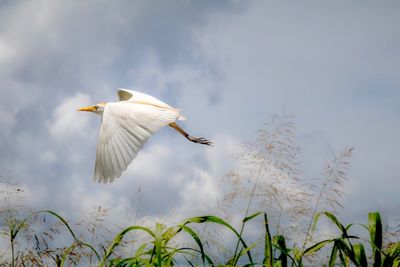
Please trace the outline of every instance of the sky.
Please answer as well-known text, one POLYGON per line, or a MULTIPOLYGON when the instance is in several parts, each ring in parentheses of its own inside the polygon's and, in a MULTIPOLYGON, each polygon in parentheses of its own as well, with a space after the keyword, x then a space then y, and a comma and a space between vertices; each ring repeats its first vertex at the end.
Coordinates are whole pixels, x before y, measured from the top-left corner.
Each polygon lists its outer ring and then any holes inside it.
POLYGON ((395 1, 325 1, 290 2, 286 1, 195 1, 184 0, 163 1, 0 1, 0 171, 22 185, 26 202, 32 209, 51 209, 70 218, 77 218, 95 206, 104 206, 116 214, 131 210, 140 197, 138 216, 149 218, 198 215, 224 192, 217 180, 234 167, 233 156, 240 142, 253 139, 257 130, 275 114, 284 111, 295 115, 297 139, 302 151, 301 160, 305 175, 318 175, 325 164, 347 147, 355 147, 349 177, 344 187, 343 209, 339 212, 346 221, 365 222, 369 211, 379 210, 385 219, 398 217, 400 209, 399 143, 400 129, 400 30, 399 3, 395 1), (77 108, 105 101, 117 101, 116 89, 121 87, 138 90, 152 95, 182 110, 187 120, 181 124, 190 134, 209 138, 216 144, 212 147, 199 146, 188 142, 171 129, 165 128, 150 139, 122 177, 110 184, 98 184, 92 181, 100 116, 76 112, 77 108))

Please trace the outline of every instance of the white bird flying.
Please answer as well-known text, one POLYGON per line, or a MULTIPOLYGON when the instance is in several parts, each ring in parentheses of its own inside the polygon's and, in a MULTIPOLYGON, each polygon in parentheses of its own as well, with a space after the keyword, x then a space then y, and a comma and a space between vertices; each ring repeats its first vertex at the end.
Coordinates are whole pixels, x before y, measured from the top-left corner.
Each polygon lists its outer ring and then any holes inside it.
POLYGON ((123 171, 125 171, 149 137, 161 128, 167 125, 173 128, 190 141, 201 144, 208 145, 213 144, 205 138, 198 138, 191 136, 176 124, 176 120, 182 120, 186 119, 180 113, 180 111, 149 95, 132 90, 124 89, 118 89, 119 102, 100 103, 93 106, 84 107, 77 110, 98 113, 102 118, 96 156, 94 179, 99 182, 111 182, 116 178, 120 177, 123 171))

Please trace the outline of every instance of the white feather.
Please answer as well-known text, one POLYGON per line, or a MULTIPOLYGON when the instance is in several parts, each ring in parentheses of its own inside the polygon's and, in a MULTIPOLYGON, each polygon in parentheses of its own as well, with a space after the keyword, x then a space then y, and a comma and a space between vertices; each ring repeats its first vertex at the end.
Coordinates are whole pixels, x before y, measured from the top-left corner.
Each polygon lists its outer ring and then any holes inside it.
MULTIPOLYGON (((150 96, 140 93, 135 101, 131 101, 132 97, 125 101, 127 95, 130 91, 125 90, 122 94, 118 93, 122 101, 115 103, 107 103, 103 112, 96 158, 94 179, 100 182, 112 182, 115 178, 120 177, 123 171, 125 171, 149 137, 161 128, 175 121, 179 118, 179 111, 156 99, 150 96)), ((136 98, 136 91, 131 92, 136 98)))
POLYGON ((117 90, 118 98, 119 96, 119 101, 124 101, 136 103, 141 104, 146 104, 164 108, 171 109, 177 111, 179 115, 178 120, 187 120, 184 116, 180 114, 180 110, 174 108, 152 96, 133 90, 120 88, 117 90))

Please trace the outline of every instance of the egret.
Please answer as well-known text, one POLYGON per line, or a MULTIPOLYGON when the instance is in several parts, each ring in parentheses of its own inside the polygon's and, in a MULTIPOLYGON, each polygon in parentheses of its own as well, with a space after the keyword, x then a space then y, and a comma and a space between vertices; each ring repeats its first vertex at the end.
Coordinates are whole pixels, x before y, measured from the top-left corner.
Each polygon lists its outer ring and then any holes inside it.
POLYGON ((174 108, 152 96, 137 91, 125 89, 117 89, 119 100, 118 102, 99 103, 93 106, 79 108, 78 111, 94 112, 102 117, 96 155, 94 177, 95 181, 107 183, 121 176, 122 172, 125 171, 149 137, 150 137, 161 128, 168 125, 192 142, 205 145, 213 145, 210 141, 204 138, 193 137, 183 130, 175 121, 185 119, 180 113, 179 109, 174 108))

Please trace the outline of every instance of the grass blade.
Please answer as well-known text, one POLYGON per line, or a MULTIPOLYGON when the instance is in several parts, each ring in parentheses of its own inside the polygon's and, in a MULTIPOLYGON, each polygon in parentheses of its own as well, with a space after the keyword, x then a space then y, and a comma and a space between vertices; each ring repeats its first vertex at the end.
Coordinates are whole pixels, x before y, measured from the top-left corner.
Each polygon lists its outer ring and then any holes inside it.
POLYGON ((155 251, 157 259, 157 266, 160 267, 162 266, 162 258, 161 254, 162 242, 163 229, 164 231, 165 226, 157 222, 156 227, 154 232, 155 236, 155 251))
POLYGON ((274 238, 276 238, 276 242, 277 246, 281 252, 280 251, 280 255, 278 259, 280 262, 282 267, 287 267, 287 256, 289 252, 287 249, 285 239, 282 235, 278 235, 274 238))
MULTIPOLYGON (((248 247, 246 243, 243 239, 241 235, 229 224, 222 219, 218 217, 209 215, 211 216, 205 216, 193 217, 186 220, 181 224, 184 225, 191 223, 202 223, 207 222, 219 224, 224 226, 233 232, 246 250, 248 247)), ((250 264, 254 264, 251 254, 248 250, 247 255, 250 262, 250 264)), ((236 262, 238 259, 237 257, 236 262)))
POLYGON ((365 253, 364 246, 361 244, 355 244, 354 247, 355 256, 357 260, 358 264, 358 266, 362 267, 366 267, 368 266, 367 262, 367 258, 365 253))
POLYGON ((384 259, 382 265, 382 267, 396 266, 396 267, 400 266, 400 242, 398 242, 390 245, 389 248, 387 248, 386 252, 387 254, 384 259))
POLYGON ((335 215, 330 212, 324 211, 326 212, 322 212, 322 214, 326 216, 329 219, 340 229, 343 234, 346 234, 343 236, 347 236, 347 231, 346 227, 343 226, 336 217, 335 215))
POLYGON ((380 250, 382 249, 382 224, 380 216, 381 215, 377 212, 370 212, 368 215, 368 222, 369 222, 368 226, 370 234, 371 243, 373 244, 372 248, 374 261, 373 263, 373 267, 380 267, 381 265, 381 254, 380 250))
POLYGON ((337 243, 337 242, 336 239, 332 248, 331 254, 329 259, 329 263, 328 266, 330 267, 334 267, 336 262, 337 254, 338 250, 337 243))
MULTIPOLYGON (((185 247, 183 248, 179 248, 178 251, 179 252, 187 250, 192 251, 199 253, 201 253, 201 251, 197 249, 185 247)), ((214 267, 215 265, 213 261, 211 259, 207 254, 204 254, 205 258, 205 259, 209 265, 210 266, 214 267)))
POLYGON ((339 256, 342 266, 347 267, 349 266, 349 262, 348 258, 344 252, 341 248, 341 246, 339 242, 338 241, 337 246, 339 252, 339 256))
POLYGON ((244 218, 242 222, 244 223, 251 220, 252 219, 256 217, 262 213, 263 212, 257 212, 253 214, 244 218))
POLYGON ((123 238, 128 232, 136 230, 141 230, 145 232, 146 232, 153 237, 155 237, 155 234, 149 229, 145 227, 139 226, 131 226, 126 228, 117 235, 114 239, 112 243, 106 251, 106 252, 103 259, 100 263, 99 266, 101 267, 105 265, 106 260, 110 257, 114 250, 121 242, 123 238))
POLYGON ((272 242, 271 235, 269 229, 269 225, 267 215, 268 214, 264 213, 265 234, 264 243, 264 258, 263 265, 267 267, 271 267, 274 265, 274 261, 272 247, 272 242))
MULTIPOLYGON (((338 248, 339 248, 342 253, 343 251, 346 261, 346 266, 348 266, 348 260, 351 260, 357 267, 358 263, 358 262, 355 255, 353 246, 351 244, 347 244, 343 239, 337 239, 338 248)), ((343 264, 343 259, 342 262, 343 264)))
POLYGON ((338 239, 330 239, 328 240, 324 240, 317 243, 306 249, 303 253, 303 255, 310 254, 316 252, 328 244, 336 241, 338 239))
POLYGON ((198 235, 189 227, 185 225, 179 225, 179 227, 180 227, 189 234, 190 234, 197 244, 199 246, 202 259, 203 264, 205 261, 205 255, 202 243, 198 235))

